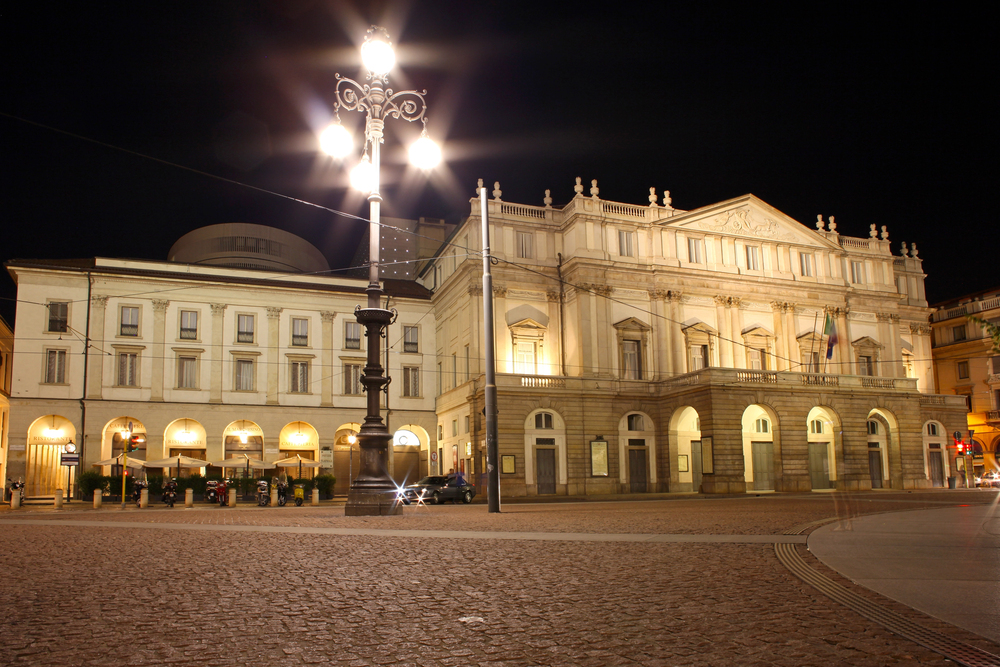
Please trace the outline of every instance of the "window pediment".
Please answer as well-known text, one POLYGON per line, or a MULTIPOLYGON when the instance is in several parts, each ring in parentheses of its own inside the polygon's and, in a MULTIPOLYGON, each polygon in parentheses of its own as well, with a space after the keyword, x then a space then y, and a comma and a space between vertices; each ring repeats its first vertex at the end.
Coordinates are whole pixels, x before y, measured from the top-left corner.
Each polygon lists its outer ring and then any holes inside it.
POLYGON ((613 325, 614 328, 620 332, 626 331, 643 332, 651 331, 651 326, 633 317, 629 317, 613 325))

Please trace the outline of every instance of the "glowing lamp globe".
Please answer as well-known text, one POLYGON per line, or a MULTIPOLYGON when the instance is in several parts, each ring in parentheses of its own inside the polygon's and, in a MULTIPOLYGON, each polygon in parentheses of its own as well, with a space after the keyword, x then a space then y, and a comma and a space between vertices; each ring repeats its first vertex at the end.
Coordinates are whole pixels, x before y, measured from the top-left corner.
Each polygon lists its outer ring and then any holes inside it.
POLYGON ((439 145, 427 136, 422 136, 409 148, 409 158, 412 165, 424 170, 428 170, 433 168, 440 164, 442 157, 441 149, 439 145))
POLYGON ((319 139, 322 150, 326 153, 337 158, 342 158, 348 155, 353 149, 353 139, 351 135, 343 126, 338 123, 334 123, 324 130, 320 135, 319 139))
POLYGON ((374 167, 371 163, 366 155, 350 173, 350 182, 352 187, 357 190, 364 193, 371 193, 374 189, 376 176, 374 167))
POLYGON ((387 39, 381 35, 376 34, 365 41, 361 48, 362 61, 371 74, 382 78, 391 70, 395 63, 395 57, 393 49, 387 39))

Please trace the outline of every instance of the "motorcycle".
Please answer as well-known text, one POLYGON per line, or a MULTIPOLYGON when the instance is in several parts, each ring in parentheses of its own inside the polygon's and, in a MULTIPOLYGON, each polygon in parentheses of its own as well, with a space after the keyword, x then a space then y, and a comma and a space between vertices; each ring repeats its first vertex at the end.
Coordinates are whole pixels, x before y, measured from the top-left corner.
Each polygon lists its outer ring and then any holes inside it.
POLYGON ((276 487, 278 495, 278 506, 285 506, 287 501, 287 483, 281 480, 275 479, 274 483, 276 487))
POLYGON ((136 480, 133 485, 133 500, 137 507, 141 507, 141 496, 142 490, 148 488, 148 482, 143 480, 136 480))
POLYGON ((212 504, 216 503, 218 499, 217 487, 218 483, 216 480, 210 480, 206 482, 206 489, 204 497, 205 501, 212 504))
POLYGON ((257 482, 257 501, 259 506, 264 507, 268 506, 270 503, 270 496, 268 488, 268 482, 262 479, 257 482))
POLYGON ((227 480, 219 481, 216 487, 216 494, 220 507, 226 507, 228 504, 228 491, 227 480))
POLYGON ((177 491, 177 483, 175 479, 172 479, 164 483, 162 501, 170 507, 173 508, 176 501, 177 491))
POLYGON ((14 493, 18 493, 20 504, 23 505, 24 501, 24 493, 25 483, 20 477, 18 480, 14 481, 8 478, 8 499, 12 500, 14 493))
POLYGON ((303 504, 305 495, 304 484, 296 484, 294 490, 295 505, 299 508, 303 504))

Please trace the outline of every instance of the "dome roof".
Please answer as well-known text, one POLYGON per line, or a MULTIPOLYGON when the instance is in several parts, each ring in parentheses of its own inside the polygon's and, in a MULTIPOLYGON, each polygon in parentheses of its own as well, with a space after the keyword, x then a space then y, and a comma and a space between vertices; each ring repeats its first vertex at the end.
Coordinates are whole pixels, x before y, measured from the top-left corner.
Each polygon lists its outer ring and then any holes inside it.
POLYGON ((285 231, 267 226, 248 223, 224 223, 199 228, 184 235, 171 247, 167 259, 172 262, 298 273, 309 273, 329 271, 329 264, 317 248, 300 237, 285 231))

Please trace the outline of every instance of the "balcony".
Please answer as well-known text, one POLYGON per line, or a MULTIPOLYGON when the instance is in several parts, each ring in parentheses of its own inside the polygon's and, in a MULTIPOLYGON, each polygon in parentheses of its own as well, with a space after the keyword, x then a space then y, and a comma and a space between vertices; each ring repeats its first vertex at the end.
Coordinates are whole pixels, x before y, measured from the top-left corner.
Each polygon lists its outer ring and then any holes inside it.
POLYGON ((135 337, 138 336, 138 324, 121 324, 120 329, 120 335, 123 336, 135 337))
POLYGON ((986 422, 992 426, 1000 426, 1000 410, 992 410, 986 412, 986 422))

